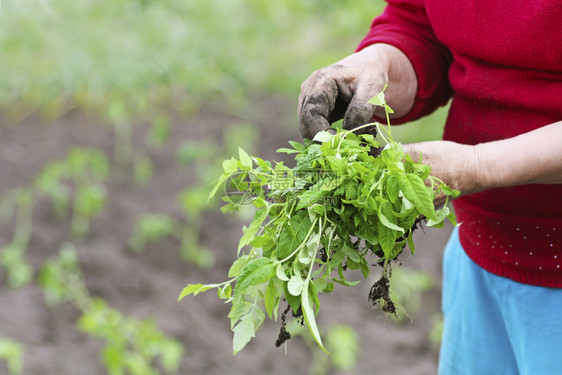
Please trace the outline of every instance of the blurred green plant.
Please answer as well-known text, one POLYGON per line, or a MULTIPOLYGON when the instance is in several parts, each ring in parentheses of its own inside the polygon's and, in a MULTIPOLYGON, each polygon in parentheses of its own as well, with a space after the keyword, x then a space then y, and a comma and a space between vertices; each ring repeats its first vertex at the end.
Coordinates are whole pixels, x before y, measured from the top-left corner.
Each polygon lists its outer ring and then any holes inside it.
POLYGON ((148 243, 157 241, 168 236, 176 237, 180 237, 182 224, 177 220, 169 215, 161 214, 144 214, 136 218, 135 227, 134 231, 129 240, 129 247, 135 252, 140 252, 148 243))
MULTIPOLYGON (((135 227, 128 243, 131 250, 135 252, 140 252, 144 250, 148 244, 170 237, 176 239, 180 244, 180 252, 183 259, 192 262, 200 268, 206 269, 213 266, 214 262, 214 257, 211 251, 202 246, 199 241, 199 232, 185 222, 163 213, 158 213, 154 214, 146 214, 138 216, 135 221, 135 227)), ((197 222, 199 229, 200 221, 197 222)))
POLYGON ((46 302, 52 306, 71 301, 81 312, 81 316, 78 321, 78 326, 80 330, 94 337, 103 339, 105 343, 102 352, 102 359, 109 375, 157 375, 162 373, 154 361, 159 357, 161 366, 166 374, 176 373, 178 366, 183 354, 183 347, 179 342, 166 336, 158 330, 153 321, 149 319, 141 320, 131 317, 125 317, 117 310, 108 306, 106 302, 99 298, 91 296, 86 287, 76 251, 72 244, 64 244, 61 248, 58 256, 50 259, 45 263, 39 275, 38 281, 44 292, 46 302))
POLYGON ((214 178, 222 171, 222 160, 236 153, 240 145, 254 152, 260 135, 252 124, 236 124, 223 131, 223 138, 222 147, 213 141, 206 140, 200 141, 186 140, 177 148, 176 156, 180 164, 194 169, 194 181, 178 195, 178 200, 183 210, 184 215, 180 220, 164 213, 152 213, 141 215, 135 219, 135 227, 129 241, 129 247, 136 252, 140 252, 150 243, 155 242, 167 237, 174 238, 181 243, 181 254, 184 259, 193 263, 202 268, 212 267, 214 263, 213 253, 202 245, 199 239, 204 214, 217 207, 220 200, 208 198, 214 178))
POLYGON ((157 115, 153 120, 150 128, 146 135, 145 140, 145 144, 150 147, 154 148, 158 148, 164 145, 170 137, 171 131, 171 127, 169 119, 163 115, 157 115))
MULTIPOLYGON (((210 142, 206 142, 194 147, 192 142, 184 143, 178 150, 178 156, 179 160, 195 168, 195 182, 180 193, 179 200, 184 213, 187 226, 183 229, 182 252, 183 256, 189 259, 201 253, 199 237, 204 213, 218 207, 219 199, 208 199, 215 176, 219 175, 222 169, 222 160, 237 153, 238 147, 242 144, 252 151, 256 149, 259 135, 255 127, 250 124, 237 124, 224 130, 222 148, 210 142), (188 153, 190 143, 195 150, 196 154, 192 151, 188 153)), ((211 251, 205 250, 207 257, 212 255, 211 251)))
POLYGON ((105 182, 109 174, 109 163, 107 157, 103 151, 95 148, 73 148, 65 159, 50 161, 36 179, 33 186, 39 194, 42 194, 52 199, 54 212, 61 218, 66 217, 70 204, 72 213, 71 222, 72 232, 77 235, 82 236, 89 232, 90 220, 103 209, 107 200, 105 182), (72 195, 69 183, 74 190, 72 195))
POLYGON ((33 269, 25 255, 31 235, 32 230, 33 194, 33 190, 29 188, 21 188, 13 191, 4 196, 0 204, 3 218, 15 217, 15 229, 10 243, 0 248, 0 264, 5 271, 8 285, 13 288, 18 288, 24 286, 32 280, 33 276, 33 269))
POLYGON ((432 318, 432 327, 429 333, 429 339, 430 343, 436 345, 440 345, 442 339, 444 327, 444 317, 442 313, 438 311, 432 318))
POLYGON ((358 356, 360 352, 358 339, 356 331, 351 326, 343 325, 335 325, 329 329, 326 338, 327 343, 331 348, 335 348, 331 359, 334 366, 341 371, 348 371, 353 369, 357 364, 358 356))
POLYGON ((148 184, 152 179, 154 172, 153 164, 149 156, 139 152, 137 152, 132 162, 133 169, 134 175, 134 180, 138 186, 144 186, 148 184))
POLYGON ((34 270, 25 257, 33 228, 33 210, 39 198, 44 195, 52 200, 54 213, 60 218, 65 218, 71 209, 71 228, 75 235, 82 236, 88 233, 91 219, 102 210, 106 202, 106 191, 104 183, 108 176, 109 166, 107 158, 101 150, 90 148, 73 148, 65 159, 50 161, 37 176, 35 180, 30 186, 18 188, 4 195, 0 203, 0 214, 5 219, 14 218, 14 230, 11 242, 0 248, 0 264, 6 272, 8 285, 14 288, 18 288, 32 281, 34 270))
POLYGON ((151 1, 125 0, 112 2, 56 0, 46 2, 37 0, 25 2, 6 1, 2 9, 3 21, 0 27, 0 49, 16 69, 8 69, 0 73, 0 106, 18 119, 37 110, 50 117, 55 117, 75 107, 101 114, 115 126, 119 136, 127 137, 131 130, 131 119, 141 117, 149 119, 159 129, 166 112, 161 109, 171 103, 181 110, 190 112, 198 105, 185 99, 183 90, 175 86, 174 81, 196 98, 208 99, 218 95, 236 106, 251 92, 271 90, 294 93, 303 79, 313 70, 353 50, 359 39, 366 31, 372 18, 381 11, 384 2, 367 0, 326 2, 317 0, 285 0, 272 3, 264 0, 204 1, 151 1))
POLYGON ((353 327, 345 324, 337 324, 326 328, 322 330, 326 339, 326 346, 332 355, 328 355, 320 349, 312 337, 307 331, 306 328, 295 320, 291 320, 287 325, 287 329, 293 337, 297 336, 301 336, 312 354, 313 358, 309 371, 309 375, 325 375, 331 373, 335 370, 339 372, 346 371, 351 371, 356 368, 359 355, 361 350, 357 333, 353 327))
POLYGON ((403 321, 408 317, 407 312, 418 312, 421 306, 422 292, 430 289, 435 286, 434 277, 427 272, 395 267, 392 271, 392 277, 390 281, 390 291, 391 297, 401 308, 397 309, 397 314, 394 318, 398 321, 403 321))
POLYGON ((16 341, 4 337, 0 337, 0 361, 5 360, 8 372, 8 375, 18 375, 23 373, 23 363, 22 358, 23 356, 24 348, 22 344, 16 341))

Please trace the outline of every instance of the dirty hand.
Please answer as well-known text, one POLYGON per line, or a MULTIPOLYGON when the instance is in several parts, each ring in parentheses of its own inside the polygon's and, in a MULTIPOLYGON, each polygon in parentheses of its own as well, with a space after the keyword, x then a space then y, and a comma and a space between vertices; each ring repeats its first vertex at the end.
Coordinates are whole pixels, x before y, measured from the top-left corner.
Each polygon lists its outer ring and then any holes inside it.
POLYGON ((390 85, 385 93, 387 103, 394 111, 393 118, 399 118, 407 114, 413 106, 417 87, 417 81, 413 67, 408 58, 398 48, 385 44, 375 44, 345 58, 337 63, 314 72, 302 85, 298 108, 301 135, 305 138, 312 139, 317 132, 330 129, 330 124, 343 118, 343 127, 348 130, 370 122, 374 114, 384 117, 384 110, 366 102, 380 92, 386 84, 390 85))

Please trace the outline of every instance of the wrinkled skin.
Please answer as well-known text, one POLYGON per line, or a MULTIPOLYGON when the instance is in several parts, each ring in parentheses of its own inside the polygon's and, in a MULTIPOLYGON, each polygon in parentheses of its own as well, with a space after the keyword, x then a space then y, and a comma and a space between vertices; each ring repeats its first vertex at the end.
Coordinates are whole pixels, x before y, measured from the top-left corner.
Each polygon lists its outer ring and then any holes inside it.
MULTIPOLYGON (((417 85, 417 81, 413 67, 407 57, 399 50, 392 46, 384 44, 375 44, 345 58, 337 63, 314 72, 302 85, 298 106, 300 130, 303 137, 311 139, 320 131, 332 131, 329 125, 343 118, 343 128, 352 129, 372 121, 373 115, 384 117, 384 110, 366 102, 381 91, 385 84, 389 84, 386 94, 387 103, 395 110, 393 118, 398 118, 406 115, 413 106, 417 85)), ((372 132, 376 129, 372 127, 366 130, 372 132)))
MULTIPOLYGON (((445 182, 449 186, 454 189, 461 191, 461 195, 470 194, 484 190, 481 164, 475 146, 461 144, 448 141, 430 141, 403 145, 405 153, 409 154, 414 161, 418 161, 431 166, 431 174, 445 182)), ((437 196, 434 203, 437 208, 442 207, 446 201, 446 196, 441 194, 437 196)))
MULTIPOLYGON (((560 121, 514 137, 475 145, 465 145, 448 141, 437 141, 416 143, 404 145, 404 151, 412 156, 413 160, 420 160, 420 155, 423 163, 431 166, 431 174, 442 180, 451 187, 460 191, 462 196, 493 188, 516 186, 528 184, 562 184, 562 150, 560 146, 562 138, 562 121, 560 121)), ((443 198, 438 196, 436 204, 438 205, 443 198)))

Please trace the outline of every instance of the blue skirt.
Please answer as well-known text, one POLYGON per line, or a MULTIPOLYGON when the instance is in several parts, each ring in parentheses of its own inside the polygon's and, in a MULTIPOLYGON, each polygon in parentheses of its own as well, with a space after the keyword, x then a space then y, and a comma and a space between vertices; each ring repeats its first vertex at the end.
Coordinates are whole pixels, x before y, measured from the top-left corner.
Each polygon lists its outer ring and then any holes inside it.
POLYGON ((465 253, 459 241, 456 228, 445 248, 442 308, 445 318, 439 363, 439 375, 562 375, 562 289, 541 287, 519 283, 507 278, 491 274, 474 263, 465 253))

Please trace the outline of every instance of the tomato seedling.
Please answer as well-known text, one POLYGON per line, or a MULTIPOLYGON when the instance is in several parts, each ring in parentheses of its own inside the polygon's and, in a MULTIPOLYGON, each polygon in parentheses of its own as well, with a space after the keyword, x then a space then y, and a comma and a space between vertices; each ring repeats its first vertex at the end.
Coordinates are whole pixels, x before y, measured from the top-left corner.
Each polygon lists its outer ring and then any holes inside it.
MULTIPOLYGON (((229 280, 216 284, 191 284, 182 290, 180 298, 215 288, 220 298, 231 304, 230 319, 234 333, 233 348, 235 354, 248 343, 265 318, 262 305, 270 319, 278 320, 281 309, 281 331, 276 344, 280 345, 291 336, 286 329, 288 312, 305 324, 320 347, 325 350, 315 319, 320 307, 319 294, 332 292, 335 282, 350 287, 359 281, 348 281, 343 273, 347 269, 359 269, 366 279, 370 272, 370 264, 380 265, 383 270, 381 278, 372 287, 368 298, 385 312, 396 314, 396 308, 389 291, 390 263, 408 246, 414 252, 413 233, 421 219, 427 219, 430 226, 441 226, 446 217, 455 224, 454 214, 445 206, 436 210, 433 204, 436 194, 455 197, 458 193, 430 174, 430 167, 419 162, 414 162, 392 138, 389 127, 373 122, 352 130, 337 129, 335 133, 319 132, 313 140, 305 140, 304 144, 290 141, 292 148, 285 148, 278 151, 295 155, 296 167, 290 168, 281 163, 272 163, 248 154, 240 148, 238 157, 223 162, 223 173, 211 193, 212 197, 226 184, 223 212, 232 212, 249 203, 258 209, 239 242, 237 258, 228 272, 229 280), (367 127, 376 128, 386 144, 382 147, 373 134, 361 134, 367 127), (286 308, 279 307, 284 300, 288 303, 286 308)), ((384 107, 387 114, 392 112, 381 93, 369 102, 384 107)))

